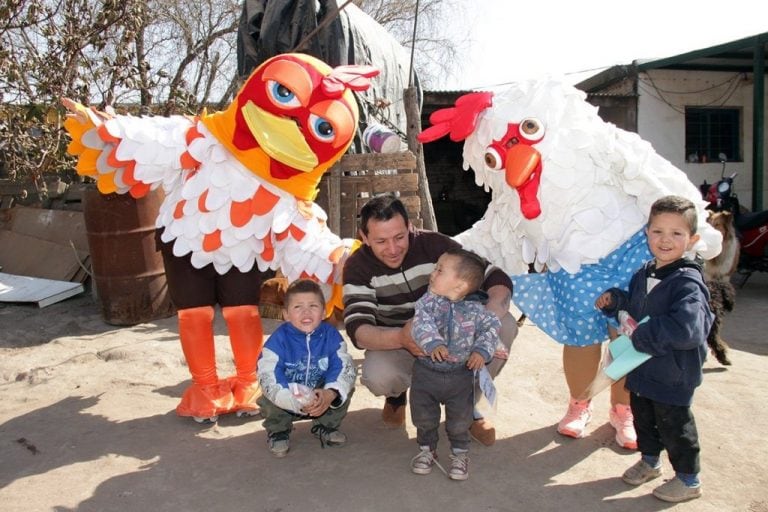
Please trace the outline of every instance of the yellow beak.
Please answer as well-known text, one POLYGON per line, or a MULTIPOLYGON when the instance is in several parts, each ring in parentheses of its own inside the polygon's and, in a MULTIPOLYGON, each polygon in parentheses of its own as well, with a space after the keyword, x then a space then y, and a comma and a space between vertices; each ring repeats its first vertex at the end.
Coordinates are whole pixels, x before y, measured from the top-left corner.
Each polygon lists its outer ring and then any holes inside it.
POLYGON ((242 108, 243 117, 251 132, 265 153, 274 159, 302 172, 311 172, 318 164, 318 158, 309 146, 294 120, 273 115, 260 108, 249 100, 242 108))

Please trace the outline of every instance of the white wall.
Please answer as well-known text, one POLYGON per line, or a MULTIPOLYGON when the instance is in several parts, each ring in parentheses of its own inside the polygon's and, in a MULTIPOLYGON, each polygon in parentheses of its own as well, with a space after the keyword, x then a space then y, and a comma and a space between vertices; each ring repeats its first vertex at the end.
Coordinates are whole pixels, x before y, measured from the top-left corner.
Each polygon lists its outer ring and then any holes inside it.
MULTIPOLYGON (((685 172, 691 181, 698 186, 705 179, 711 183, 718 180, 721 174, 720 162, 708 163, 687 163, 685 153, 685 112, 685 106, 716 107, 722 106, 742 109, 741 146, 743 161, 727 162, 726 173, 739 172, 733 184, 742 204, 749 208, 752 200, 752 123, 753 85, 751 74, 745 77, 732 72, 713 72, 654 70, 640 73, 638 83, 638 133, 644 139, 650 142, 659 153, 685 172)), ((768 186, 764 181, 762 185, 764 198, 768 198, 768 186)))

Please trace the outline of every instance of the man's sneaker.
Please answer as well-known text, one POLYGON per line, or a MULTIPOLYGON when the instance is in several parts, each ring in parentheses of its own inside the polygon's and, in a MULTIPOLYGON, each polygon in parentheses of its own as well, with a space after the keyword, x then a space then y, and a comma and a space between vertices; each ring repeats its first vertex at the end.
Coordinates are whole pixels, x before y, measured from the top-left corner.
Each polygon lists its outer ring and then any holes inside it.
POLYGON ((437 463, 437 455, 436 451, 432 450, 427 446, 420 446, 420 451, 411 461, 411 468, 413 473, 423 475, 428 474, 432 471, 432 467, 437 463))
POLYGON ((610 423, 616 431, 615 439, 618 444, 624 448, 631 450, 637 450, 637 437, 633 422, 633 414, 629 405, 617 404, 610 409, 609 418, 610 423))
POLYGON ((661 467, 655 468, 651 466, 642 459, 636 463, 625 471, 621 479, 628 484, 636 486, 644 483, 660 476, 662 472, 661 467))
POLYGON ((590 400, 577 400, 572 398, 569 403, 568 410, 566 414, 560 421, 558 425, 557 430, 560 434, 575 438, 580 438, 584 437, 586 426, 591 419, 592 413, 592 406, 590 400))
POLYGON ((468 477, 468 469, 469 457, 467 452, 462 452, 456 453, 452 452, 450 456, 451 464, 448 474, 449 478, 453 480, 466 480, 468 477))
POLYGON ((270 451, 275 457, 280 458, 285 457, 289 450, 289 437, 290 431, 281 431, 283 432, 270 433, 268 434, 267 443, 270 451))
POLYGON ((386 400, 382 413, 382 420, 385 425, 390 428, 398 428, 404 426, 405 423, 406 405, 394 405, 387 401, 386 400))
POLYGON ((347 440, 346 435, 336 429, 319 424, 315 424, 310 431, 314 436, 320 440, 322 449, 326 446, 341 446, 345 444, 347 440))
POLYGON ((684 482, 678 478, 675 477, 653 490, 653 495, 662 501, 674 503, 685 501, 698 498, 702 495, 702 490, 701 486, 691 487, 686 486, 684 482))
POLYGON ((485 446, 490 446, 494 444, 496 439, 496 433, 495 428, 489 420, 483 418, 474 420, 470 427, 470 436, 485 446))

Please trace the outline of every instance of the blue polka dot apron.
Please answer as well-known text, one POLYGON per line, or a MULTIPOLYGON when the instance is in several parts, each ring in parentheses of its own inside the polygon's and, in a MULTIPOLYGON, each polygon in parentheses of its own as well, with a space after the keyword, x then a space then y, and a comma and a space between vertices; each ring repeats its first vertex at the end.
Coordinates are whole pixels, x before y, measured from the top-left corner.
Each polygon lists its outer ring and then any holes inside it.
POLYGON ((647 245, 644 229, 639 231, 621 246, 595 264, 583 265, 578 273, 570 274, 564 271, 535 273, 511 276, 514 286, 513 300, 516 306, 544 332, 559 343, 574 346, 586 346, 604 342, 607 338, 608 318, 594 306, 595 301, 601 293, 612 287, 626 290, 633 273, 652 257, 647 245))

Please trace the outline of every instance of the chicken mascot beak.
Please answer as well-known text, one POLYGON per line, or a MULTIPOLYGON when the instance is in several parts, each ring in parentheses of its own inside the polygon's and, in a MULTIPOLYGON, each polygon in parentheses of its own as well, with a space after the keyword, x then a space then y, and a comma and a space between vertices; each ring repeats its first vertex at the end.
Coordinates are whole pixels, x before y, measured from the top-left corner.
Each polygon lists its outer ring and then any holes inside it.
POLYGON ((531 146, 522 144, 517 144, 507 150, 505 161, 505 176, 507 184, 511 187, 516 189, 525 183, 540 164, 541 156, 539 152, 531 146))
POLYGON ((268 156, 287 165, 303 172, 309 172, 319 165, 318 158, 306 141, 298 126, 294 120, 274 115, 260 108, 249 100, 241 109, 242 115, 250 131, 261 147, 268 156))
POLYGON ((541 212, 541 207, 538 197, 539 188, 541 177, 541 155, 533 146, 517 144, 508 149, 505 160, 505 178, 508 185, 516 190, 520 198, 521 211, 526 219, 536 218, 541 212))

